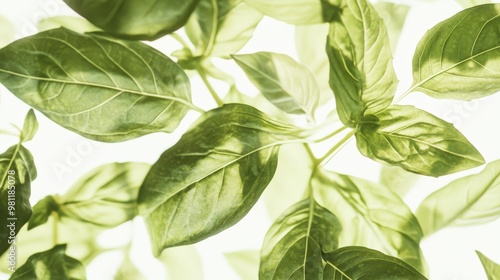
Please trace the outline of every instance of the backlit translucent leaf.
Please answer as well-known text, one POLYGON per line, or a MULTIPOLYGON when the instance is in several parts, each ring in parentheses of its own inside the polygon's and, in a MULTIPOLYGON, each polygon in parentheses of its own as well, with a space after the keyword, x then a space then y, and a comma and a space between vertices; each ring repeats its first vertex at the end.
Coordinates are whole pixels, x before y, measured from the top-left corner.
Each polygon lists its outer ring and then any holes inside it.
POLYGON ((419 42, 413 58, 413 88, 436 98, 450 98, 468 100, 492 94, 500 90, 500 33, 499 29, 500 23, 500 4, 487 4, 470 8, 460 12, 430 29, 419 42))
POLYGON ((109 33, 115 36, 131 39, 152 40, 174 31, 183 26, 186 22, 199 0, 164 0, 160 1, 152 0, 103 0, 99 1, 89 0, 64 0, 65 3, 78 13, 95 25, 109 33))
POLYGON ((42 280, 61 279, 81 280, 86 279, 86 274, 85 267, 77 260, 65 254, 66 246, 65 244, 63 245, 57 245, 48 251, 37 253, 31 256, 24 265, 20 267, 14 272, 10 278, 10 280, 15 280, 38 279, 42 280))
POLYGON ((248 4, 267 16, 291 24, 301 25, 304 24, 312 24, 326 22, 330 21, 333 17, 337 10, 336 6, 340 5, 339 1, 317 0, 275 0, 271 1, 263 0, 243 0, 248 4))
POLYGON ((38 129, 38 122, 36 118, 36 116, 33 110, 31 108, 25 118, 23 128, 21 134, 21 140, 22 142, 26 142, 32 140, 36 133, 38 129))
POLYGON ((416 173, 435 177, 445 175, 479 166, 484 163, 484 159, 472 144, 451 124, 440 119, 429 113, 411 106, 405 106, 393 105, 384 111, 367 119, 361 124, 360 129, 356 134, 357 146, 360 152, 364 155, 379 162, 383 162, 402 167, 407 170, 416 173))
POLYGON ((489 280, 499 280, 500 278, 500 264, 495 263, 480 252, 476 250, 476 253, 481 261, 482 264, 486 272, 488 279, 489 280))
POLYGON ((157 131, 170 132, 175 129, 188 110, 195 108, 191 102, 189 79, 179 66, 162 54, 140 42, 121 41, 97 35, 82 34, 62 28, 39 33, 33 36, 21 39, 0 50, 0 82, 19 98, 59 124, 84 136, 95 140, 111 142, 122 141, 157 131))
POLYGON ((224 253, 225 258, 229 264, 234 270, 242 280, 254 280, 258 279, 259 264, 260 260, 259 251, 255 250, 249 250, 245 251, 238 251, 234 252, 224 253))
POLYGON ((0 155, 0 213, 3 220, 3 225, 0 229, 0 254, 4 253, 11 245, 18 246, 14 238, 23 226, 30 218, 32 214, 32 209, 29 201, 31 193, 31 182, 36 178, 37 173, 32 154, 25 148, 19 144, 10 147, 7 151, 0 155))
POLYGON ((262 14, 241 0, 201 0, 186 25, 186 33, 196 48, 194 56, 211 56, 224 57, 228 58, 230 54, 233 54, 240 50, 252 36, 255 28, 262 18, 262 14))
POLYGON ((195 246, 182 246, 180 247, 170 248, 163 251, 161 255, 158 259, 162 262, 165 267, 167 271, 168 278, 173 280, 178 279, 203 279, 203 268, 201 258, 195 246))
POLYGON ((387 165, 383 164, 381 168, 380 180, 380 184, 384 185, 397 194, 401 197, 403 197, 414 187, 416 187, 416 183, 420 177, 419 175, 408 171, 398 166, 387 165))
POLYGON ((31 229, 46 223, 53 212, 57 212, 59 207, 58 203, 54 200, 53 196, 49 195, 37 202, 33 207, 33 214, 29 220, 28 225, 28 230, 32 230, 31 229))
POLYGON ((395 52, 398 43, 401 32, 405 23, 406 17, 410 9, 410 6, 403 4, 396 3, 383 1, 379 1, 373 5, 375 9, 383 20, 386 26, 389 37, 391 44, 391 49, 395 52))
POLYGON ((403 261, 374 250, 362 247, 354 246, 349 246, 338 249, 330 253, 324 255, 326 263, 323 279, 346 280, 385 280, 389 279, 406 280, 425 280, 426 278, 411 266, 403 261))
POLYGON ((317 173, 312 181, 315 197, 320 205, 325 207, 339 218, 343 228, 339 241, 340 247, 347 246, 361 246, 371 248, 401 259, 422 272, 426 270, 419 244, 423 235, 417 220, 408 207, 397 195, 384 186, 354 177, 331 172, 326 170, 317 173))
POLYGON ((130 257, 128 253, 127 253, 123 261, 114 277, 114 280, 127 280, 131 279, 138 280, 147 280, 147 278, 141 273, 137 267, 133 262, 130 257))
POLYGON ((454 0, 457 2, 464 8, 469 8, 478 5, 491 3, 494 1, 490 0, 454 0))
POLYGON ((238 55, 233 56, 234 60, 245 72, 249 78, 265 97, 276 106, 287 113, 298 114, 307 114, 310 118, 314 119, 314 112, 318 104, 320 91, 314 76, 308 68, 297 62, 287 55, 268 52, 259 52, 254 54, 238 55))
POLYGON ((14 37, 15 33, 13 24, 7 19, 5 17, 1 16, 0 17, 0 47, 3 47, 14 40, 14 37))
POLYGON ((330 23, 330 28, 326 48, 330 64, 330 86, 335 94, 337 110, 341 121, 347 126, 354 127, 364 116, 380 112, 391 104, 398 81, 393 68, 391 48, 385 25, 370 3, 365 0, 347 0, 339 17, 330 23))
POLYGON ((64 27, 79 33, 102 31, 101 29, 95 26, 85 19, 80 17, 64 16, 53 16, 55 17, 44 18, 39 21, 37 26, 40 31, 44 31, 61 27, 64 27))
POLYGON ((239 104, 228 104, 204 114, 190 130, 182 136, 179 142, 163 153, 147 175, 141 188, 138 199, 141 214, 146 220, 155 255, 159 255, 164 248, 194 243, 220 232, 233 225, 245 216, 258 199, 271 180, 276 169, 279 147, 283 144, 297 141, 294 136, 296 129, 268 118, 265 114, 250 106, 239 104))
POLYGON ((483 171, 477 174, 467 176, 453 181, 447 185, 431 194, 420 204, 416 212, 417 217, 425 234, 429 235, 447 226, 464 226, 489 222, 500 217, 500 159, 488 164, 483 171))
POLYGON ((259 270, 259 279, 265 280, 270 279, 321 279, 323 272, 322 252, 327 252, 332 251, 338 248, 338 237, 342 228, 336 216, 326 209, 317 204, 313 199, 306 199, 290 207, 271 227, 267 233, 261 251, 261 260, 259 270))

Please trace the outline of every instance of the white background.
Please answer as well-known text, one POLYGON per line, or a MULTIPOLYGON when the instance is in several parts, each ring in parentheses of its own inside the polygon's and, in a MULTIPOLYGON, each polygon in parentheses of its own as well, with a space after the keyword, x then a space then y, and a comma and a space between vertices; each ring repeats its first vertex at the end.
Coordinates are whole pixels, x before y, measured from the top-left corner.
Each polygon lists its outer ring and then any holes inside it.
MULTIPOLYGON (((109 162, 138 161, 155 162, 159 154, 178 140, 183 131, 196 114, 190 114, 179 130, 172 134, 154 134, 123 143, 110 144, 94 142, 83 138, 58 126, 37 112, 40 127, 35 139, 25 145, 34 155, 39 175, 32 186, 32 205, 48 194, 62 193, 81 176, 94 167, 109 162), (63 164, 71 170, 65 173, 57 172, 57 164, 63 164)), ((430 268, 431 279, 442 280, 455 280, 486 279, 480 263, 473 250, 478 250, 500 264, 500 219, 488 224, 465 228, 450 228, 441 231, 422 241, 422 247, 430 268)), ((500 94, 472 102, 436 100, 415 92, 401 103, 414 105, 454 123, 478 149, 489 162, 500 158, 500 135, 498 123, 500 119, 500 94)), ((205 279, 238 279, 221 253, 249 249, 258 250, 267 229, 271 223, 263 203, 259 202, 246 218, 230 229, 196 245, 202 259, 205 279)), ((461 7, 453 1, 418 1, 409 13, 395 57, 395 65, 400 81, 400 94, 411 85, 411 58, 419 38, 435 24, 459 11, 461 7)), ((12 22, 16 39, 35 33, 37 20, 58 15, 76 15, 60 0, 34 0, 14 1, 2 0, 3 7, 0 14, 12 22)), ((256 30, 255 36, 240 53, 250 53, 263 50, 279 52, 297 58, 294 46, 294 27, 266 17, 256 30)), ((167 277, 163 267, 155 262, 150 252, 146 234, 140 220, 136 220, 133 227, 129 224, 100 239, 104 245, 117 242, 132 231, 135 237, 133 259, 141 271, 151 279, 163 279, 167 277)), ((333 170, 377 181, 380 166, 359 155, 353 141, 341 151, 328 167, 333 170)), ((21 125, 29 107, 17 99, 1 86, 0 91, 0 129, 11 129, 10 123, 21 125)), ((406 199, 412 210, 428 194, 458 176, 480 172, 479 168, 454 176, 446 176, 438 179, 426 178, 418 181, 419 186, 406 199)), ((111 279, 122 258, 121 254, 111 253, 92 264, 88 272, 88 279, 111 279)), ((163 39, 153 44, 167 54, 179 47, 172 41, 163 39)), ((240 71, 236 71, 239 89, 244 92, 255 92, 254 88, 245 80, 240 71)), ((0 135, 0 147, 2 151, 17 141, 14 137, 0 135)), ((206 89, 195 77, 192 82, 193 92, 208 96, 206 89)), ((211 100, 202 100, 197 96, 194 102, 205 108, 215 105, 211 100)), ((233 62, 220 62, 223 66, 233 69, 233 62)), ((222 85, 216 84, 216 88, 224 90, 222 85)))

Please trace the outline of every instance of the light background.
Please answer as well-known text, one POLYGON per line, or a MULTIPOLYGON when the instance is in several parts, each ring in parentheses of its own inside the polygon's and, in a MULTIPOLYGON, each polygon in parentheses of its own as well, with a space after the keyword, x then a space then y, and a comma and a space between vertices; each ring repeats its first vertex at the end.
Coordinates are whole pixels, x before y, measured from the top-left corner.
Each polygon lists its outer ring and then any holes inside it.
MULTIPOLYGON (((35 139, 25 145, 34 155, 39 175, 32 185, 32 205, 48 194, 62 193, 81 176, 96 166, 110 162, 136 161, 155 162, 160 153, 177 141, 196 114, 190 113, 179 130, 172 134, 153 134, 123 143, 106 144, 90 141, 60 127, 36 111, 40 126, 35 139), (59 163, 69 168, 70 172, 60 173, 55 169, 59 163)), ((485 280, 483 269, 473 250, 478 250, 500 264, 500 219, 488 224, 464 228, 450 228, 441 231, 422 241, 423 252, 429 264, 432 280, 485 280)), ((412 104, 454 123, 480 151, 489 162, 500 158, 500 135, 498 122, 500 118, 500 94, 470 102, 431 99, 422 94, 414 93, 400 103, 412 104)), ((205 279, 239 279, 225 260, 222 253, 248 249, 259 250, 266 231, 271 223, 263 203, 259 202, 247 217, 235 226, 216 236, 195 245, 201 255, 205 279)), ((411 85, 411 59, 418 40, 433 25, 459 11, 462 7, 450 0, 436 1, 417 1, 408 15, 396 53, 394 63, 400 82, 399 94, 411 85)), ((13 22, 15 39, 35 33, 38 19, 59 15, 77 15, 61 1, 55 0, 2 0, 3 7, 0 14, 13 22)), ((166 273, 161 265, 156 263, 150 252, 146 234, 139 219, 133 225, 127 224, 98 239, 107 246, 126 241, 131 234, 135 235, 133 260, 141 271, 151 279, 165 279, 166 273)), ((294 27, 265 17, 255 32, 255 36, 240 53, 251 53, 264 50, 285 53, 297 59, 295 48, 294 27)), ((328 164, 330 169, 375 181, 379 179, 379 165, 361 156, 352 141, 328 164)), ((10 128, 11 123, 21 125, 29 107, 17 99, 4 88, 0 86, 0 129, 10 128)), ((405 199, 412 209, 428 194, 458 176, 479 172, 483 167, 457 175, 418 180, 418 187, 405 199)), ((119 253, 111 252, 92 263, 88 270, 88 279, 111 279, 122 258, 119 253)), ((239 90, 250 93, 257 92, 232 62, 219 60, 217 64, 231 73, 236 73, 239 90)), ((216 106, 212 101, 203 99, 208 93, 199 79, 193 78, 192 83, 195 103, 205 108, 216 106)), ((162 39, 152 45, 169 54, 180 46, 173 41, 162 39)), ((4 150, 17 141, 14 137, 0 135, 0 150, 4 150)), ((215 83, 215 88, 225 93, 224 85, 215 83)), ((4 274, 0 279, 7 279, 4 274)))

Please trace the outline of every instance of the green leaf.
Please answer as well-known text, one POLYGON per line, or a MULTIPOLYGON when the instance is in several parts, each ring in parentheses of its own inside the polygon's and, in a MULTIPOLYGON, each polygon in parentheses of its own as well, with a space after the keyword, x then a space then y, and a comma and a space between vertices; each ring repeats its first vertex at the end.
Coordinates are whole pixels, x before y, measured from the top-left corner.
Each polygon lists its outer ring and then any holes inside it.
POLYGON ((167 57, 141 42, 123 41, 92 34, 81 34, 62 28, 47 31, 19 40, 0 50, 0 82, 19 98, 61 125, 86 137, 96 140, 110 142, 123 141, 158 131, 171 132, 176 128, 188 110, 195 108, 191 101, 189 79, 179 66, 167 57))
POLYGON ((55 17, 43 18, 38 22, 37 26, 40 31, 44 31, 61 27, 64 27, 79 33, 83 33, 92 32, 103 31, 85 19, 79 17, 67 16, 53 16, 55 17))
POLYGON ((180 247, 170 248, 163 251, 162 254, 157 258, 162 262, 165 267, 167 271, 168 279, 203 279, 204 277, 202 262, 199 254, 195 246, 184 246, 180 247))
POLYGON ((241 49, 248 41, 252 36, 257 25, 263 17, 261 13, 245 3, 241 0, 200 0, 200 2, 191 16, 185 27, 186 33, 195 47, 194 55, 207 57, 212 56, 227 58, 241 49))
POLYGON ((150 168, 150 164, 135 162, 128 162, 126 163, 113 163, 104 165, 96 168, 84 176, 79 180, 69 189, 67 193, 57 198, 59 206, 59 216, 66 217, 105 227, 114 227, 132 219, 137 215, 137 196, 143 180, 150 168))
POLYGON ((425 234, 429 235, 447 226, 464 226, 490 222, 500 217, 500 159, 488 164, 482 172, 455 180, 442 188, 434 192, 424 199, 416 211, 416 215, 420 223, 425 234))
POLYGON ((15 237, 25 223, 27 223, 32 214, 32 209, 29 201, 31 193, 31 182, 37 177, 36 169, 32 155, 29 150, 19 144, 11 147, 0 156, 0 212, 3 219, 4 226, 0 228, 0 254, 4 253, 11 246, 17 247, 15 237))
POLYGON ((398 81, 393 68, 391 48, 385 25, 370 3, 365 0, 348 0, 339 17, 331 23, 326 48, 330 64, 330 86, 334 92, 339 116, 341 121, 347 126, 354 127, 359 123, 364 116, 380 112, 391 104, 398 81))
POLYGON ((53 212, 57 212, 59 209, 59 204, 55 201, 53 196, 49 195, 44 198, 36 203, 33 207, 33 214, 29 220, 28 225, 28 231, 38 226, 42 225, 46 223, 53 212))
POLYGON ((234 252, 224 253, 225 258, 229 264, 238 275, 241 280, 253 280, 258 279, 259 263, 260 260, 259 251, 255 250, 249 250, 245 251, 238 251, 234 252))
POLYGON ((476 253, 478 256, 486 272, 488 279, 489 280, 499 280, 500 278, 500 264, 495 263, 480 252, 476 250, 476 253))
POLYGON ((306 114, 312 119, 314 119, 314 113, 318 105, 320 91, 314 76, 310 70, 286 55, 277 53, 265 52, 259 52, 254 54, 240 55, 233 56, 236 63, 242 68, 253 83, 268 100, 272 102, 275 106, 288 113, 297 114, 306 114))
POLYGON ((433 97, 440 98, 450 98, 464 100, 469 100, 490 95, 500 90, 500 34, 497 29, 500 24, 500 4, 487 4, 469 8, 438 24, 428 31, 420 41, 413 57, 413 90, 421 91, 433 97))
POLYGON ((454 0, 457 2, 464 8, 469 8, 478 5, 487 4, 492 3, 492 0, 454 0))
POLYGON ((259 271, 259 279, 320 279, 323 274, 322 252, 327 252, 332 251, 338 248, 338 237, 342 229, 337 217, 328 210, 317 204, 314 199, 310 198, 302 201, 289 208, 271 227, 267 233, 261 251, 261 261, 259 271))
POLYGON ((265 15, 287 23, 296 25, 322 23, 330 21, 338 10, 339 2, 333 1, 337 3, 332 4, 327 0, 275 0, 271 1, 263 0, 243 0, 248 4, 258 10, 265 15))
POLYGON ((25 118, 23 127, 20 138, 22 142, 26 142, 32 140, 36 133, 38 129, 38 121, 37 121, 35 113, 34 112, 31 108, 25 118))
POLYGON ((126 253, 123 261, 114 277, 114 280, 128 280, 132 279, 137 280, 147 280, 147 278, 141 273, 137 267, 130 258, 129 253, 126 253))
POLYGON ((323 279, 345 279, 368 280, 385 280, 389 279, 406 280, 425 280, 426 278, 411 266, 403 261, 393 257, 384 254, 378 251, 362 247, 354 246, 349 246, 338 249, 330 253, 324 255, 326 263, 323 279))
POLYGON ((56 279, 73 279, 75 280, 86 279, 86 274, 85 267, 77 260, 65 254, 66 244, 58 245, 47 251, 34 254, 28 259, 26 263, 14 272, 10 278, 10 280, 41 279, 45 280, 56 279))
POLYGON ((115 36, 128 39, 153 40, 161 37, 178 29, 184 25, 198 2, 198 0, 167 0, 159 1, 123 0, 119 1, 113 0, 104 0, 100 1, 86 0, 64 0, 65 3, 82 16, 98 27, 115 36))
POLYGON ((2 16, 0 16, 0 31, 1 29, 0 36, 0 48, 3 47, 14 40, 15 31, 13 25, 9 20, 2 16))
POLYGON ((380 183, 388 188, 399 196, 403 197, 414 187, 416 187, 416 183, 420 177, 420 175, 408 171, 398 166, 384 165, 383 164, 381 168, 380 179, 380 183))
POLYGON ((384 186, 361 179, 324 170, 316 173, 316 176, 312 178, 312 185, 315 196, 319 204, 326 208, 338 217, 344 229, 340 236, 340 247, 354 245, 372 248, 401 259, 410 264, 420 271, 425 273, 426 268, 419 244, 423 236, 422 231, 416 218, 406 204, 394 193, 384 186))
POLYGON ((282 144, 299 141, 293 135, 297 133, 295 128, 280 123, 269 118, 265 114, 250 106, 239 104, 228 104, 204 114, 192 128, 182 136, 178 143, 163 153, 147 175, 139 193, 139 211, 146 221, 155 255, 159 255, 164 248, 194 243, 216 234, 238 222, 251 209, 273 177, 277 163, 279 148, 282 144))
POLYGON ((440 119, 429 113, 411 106, 404 106, 394 105, 376 115, 368 117, 361 125, 356 135, 358 149, 364 155, 379 162, 383 162, 398 166, 415 173, 436 177, 461 171, 476 167, 484 163, 484 159, 472 144, 451 124, 440 119))
POLYGON ((381 1, 373 4, 374 7, 382 19, 383 19, 387 29, 391 45, 393 52, 396 50, 400 35, 406 20, 406 17, 411 7, 408 5, 390 2, 381 1))

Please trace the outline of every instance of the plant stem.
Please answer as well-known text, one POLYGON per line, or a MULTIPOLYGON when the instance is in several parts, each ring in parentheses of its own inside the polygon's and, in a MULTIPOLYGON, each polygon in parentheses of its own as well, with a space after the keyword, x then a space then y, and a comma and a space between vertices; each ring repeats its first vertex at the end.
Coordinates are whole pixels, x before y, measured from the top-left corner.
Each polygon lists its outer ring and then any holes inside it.
POLYGON ((180 35, 175 33, 169 33, 171 34, 167 34, 169 35, 174 39, 180 43, 184 48, 189 49, 191 48, 189 46, 180 35))
POLYGON ((52 212, 53 222, 53 244, 55 247, 58 243, 59 237, 58 228, 59 216, 57 212, 55 211, 52 212))
POLYGON ((347 134, 335 145, 322 157, 317 160, 316 162, 318 165, 325 166, 330 159, 333 155, 336 152, 346 144, 354 134, 356 131, 357 130, 352 130, 347 134))
POLYGON ((345 126, 343 126, 325 136, 315 140, 313 141, 316 143, 324 141, 332 137, 333 137, 349 127, 345 126))
POLYGON ((207 88, 215 101, 219 107, 223 106, 224 104, 224 103, 217 94, 216 92, 210 83, 207 77, 207 75, 204 69, 200 66, 196 68, 196 69, 207 88))

